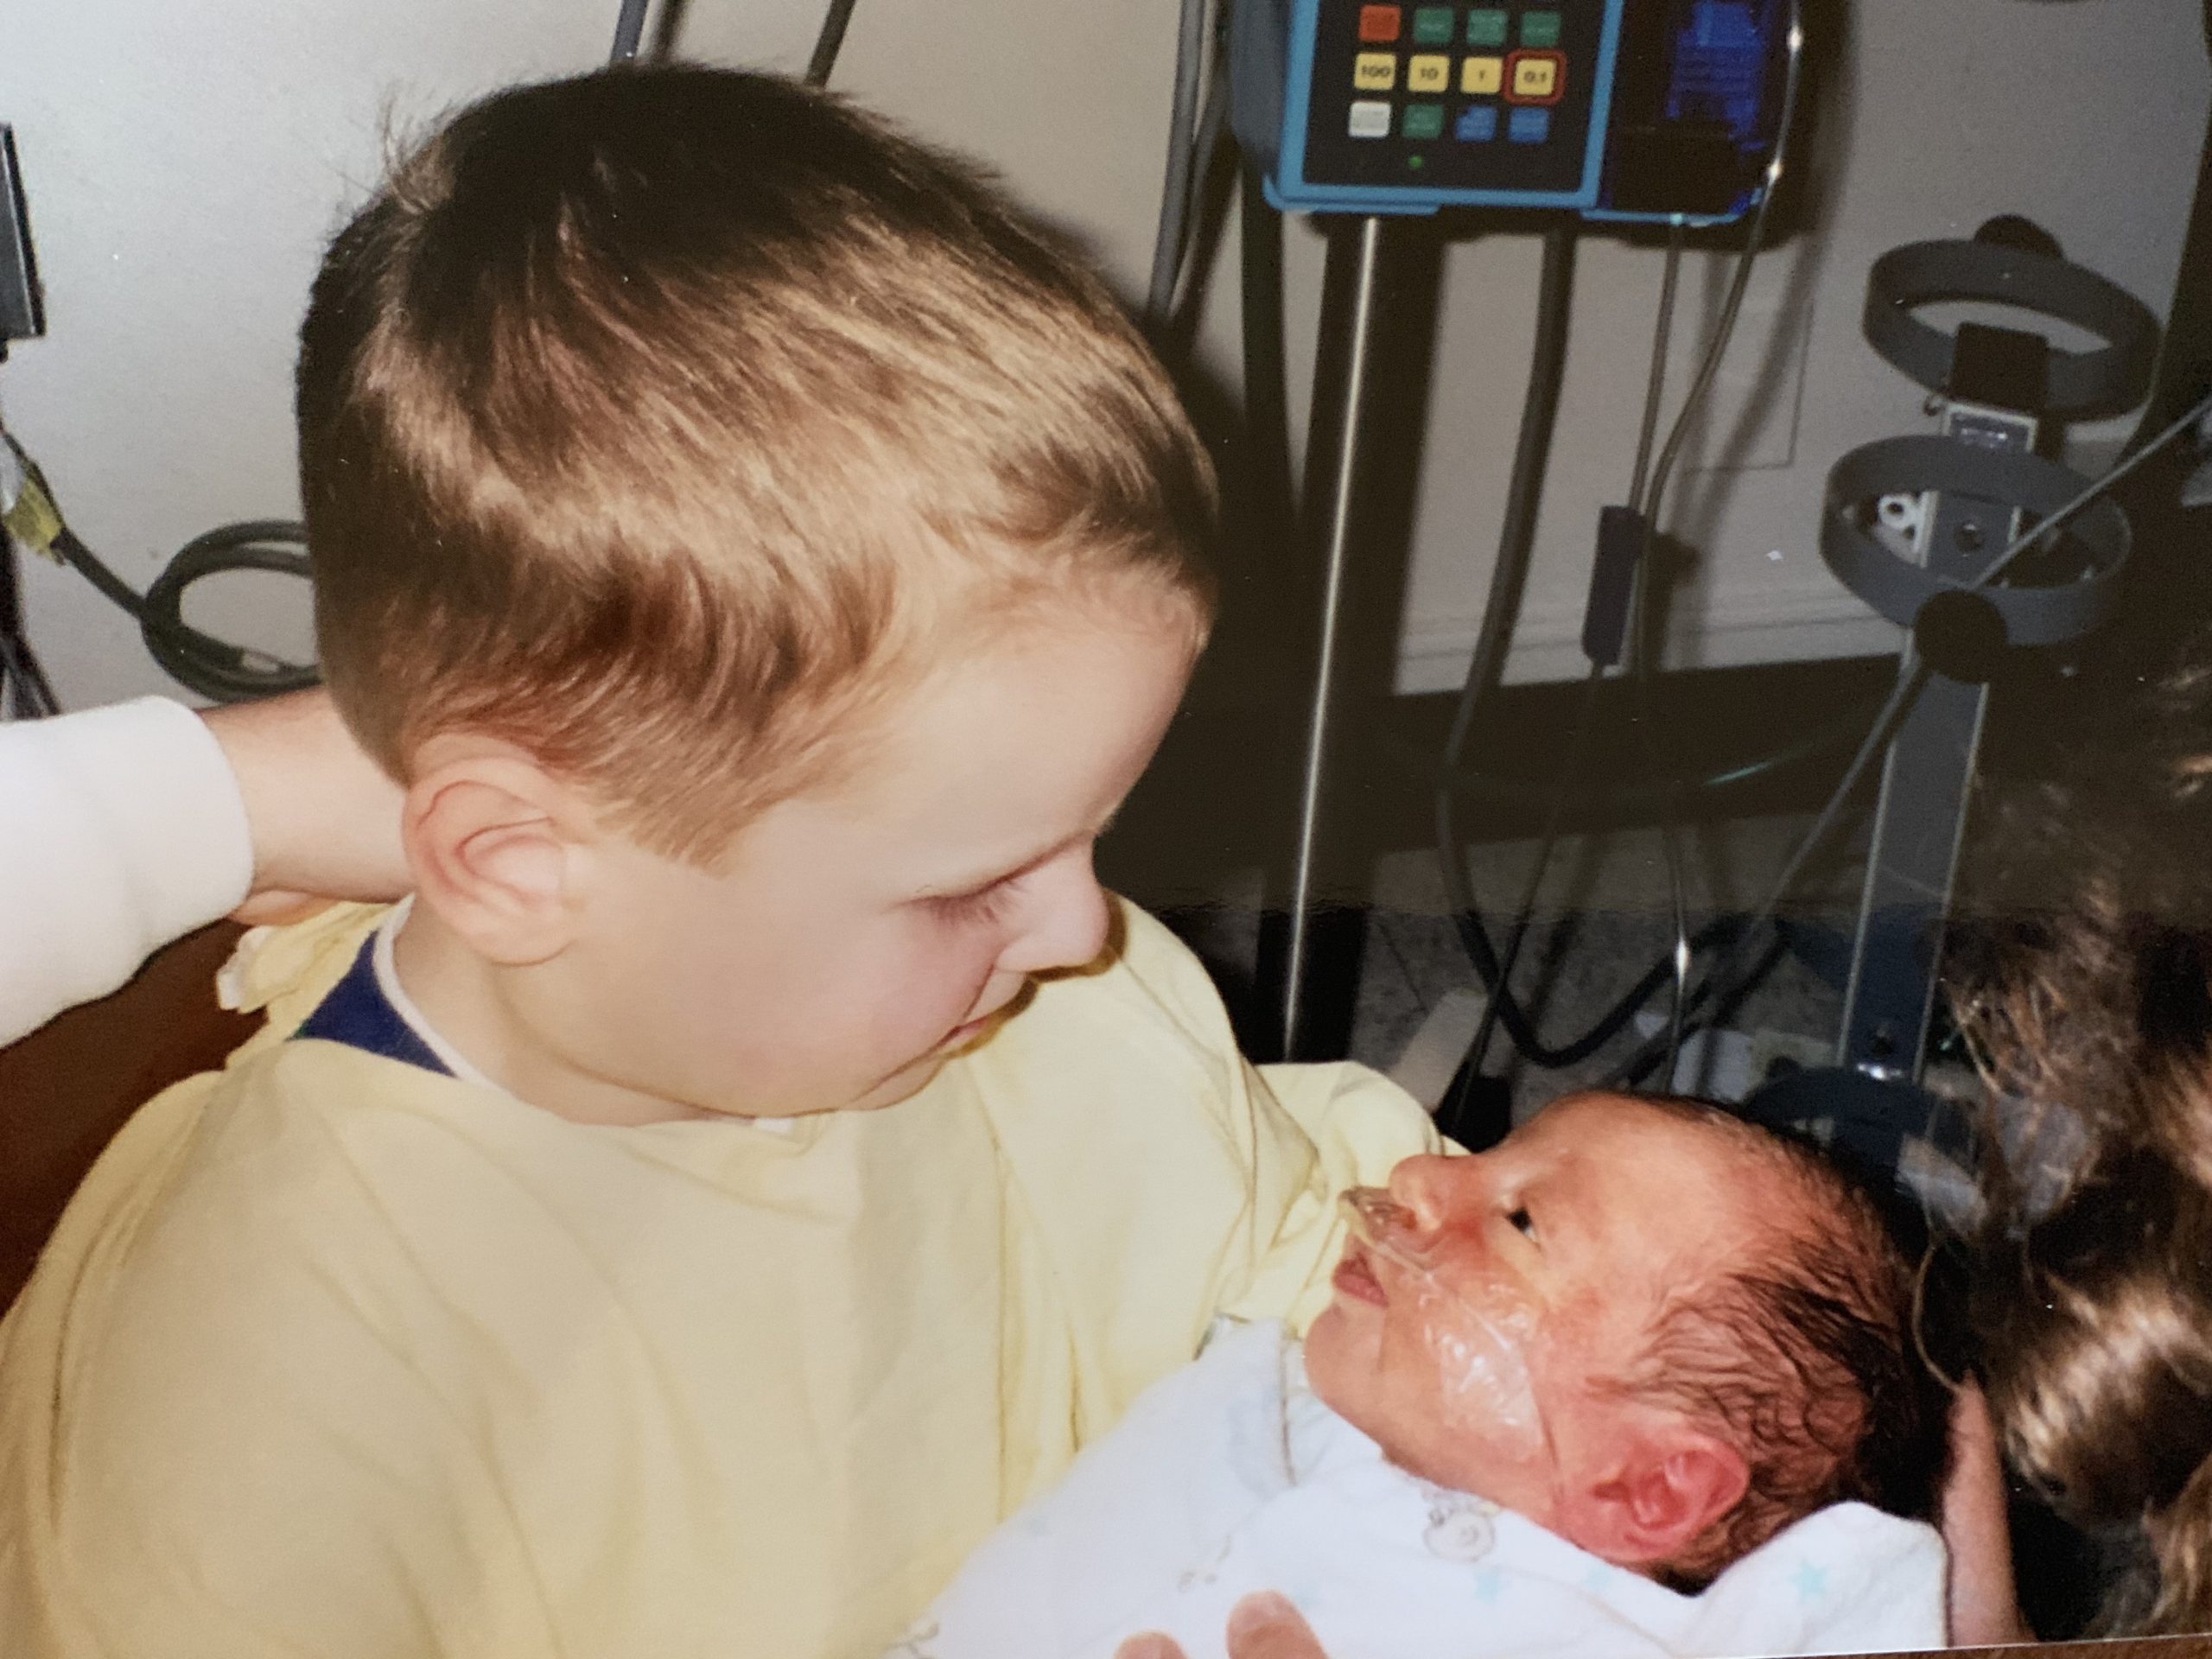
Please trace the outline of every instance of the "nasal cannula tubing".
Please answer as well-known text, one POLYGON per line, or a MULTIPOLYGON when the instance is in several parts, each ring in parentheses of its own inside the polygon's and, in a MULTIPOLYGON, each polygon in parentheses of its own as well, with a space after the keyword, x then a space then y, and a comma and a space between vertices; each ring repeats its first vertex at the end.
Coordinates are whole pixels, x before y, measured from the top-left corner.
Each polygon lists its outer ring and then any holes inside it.
POLYGON ((1488 1433, 1502 1428, 1541 1442, 1546 1431, 1527 1362, 1525 1348, 1533 1326, 1533 1307, 1502 1287, 1489 1308, 1475 1300, 1476 1285, 1461 1293, 1445 1284, 1430 1261, 1405 1238, 1413 1216, 1384 1189, 1356 1186, 1341 1193, 1339 1203, 1351 1230, 1362 1245, 1402 1272, 1412 1292, 1412 1326, 1433 1363, 1441 1401, 1454 1418, 1471 1414, 1463 1427, 1488 1433))

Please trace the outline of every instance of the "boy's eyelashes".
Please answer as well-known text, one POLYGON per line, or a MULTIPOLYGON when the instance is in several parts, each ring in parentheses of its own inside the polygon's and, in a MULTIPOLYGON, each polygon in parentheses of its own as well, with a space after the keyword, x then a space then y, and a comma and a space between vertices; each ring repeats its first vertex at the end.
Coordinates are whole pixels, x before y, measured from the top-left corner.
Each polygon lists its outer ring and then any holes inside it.
POLYGON ((1537 1242, 1537 1231, 1529 1210, 1525 1205, 1517 1205, 1506 1215, 1509 1224, 1533 1243, 1537 1242))
POLYGON ((931 917, 949 924, 985 925, 1001 920, 1014 897, 1014 879, 1003 877, 983 887, 959 893, 926 895, 918 901, 931 917))

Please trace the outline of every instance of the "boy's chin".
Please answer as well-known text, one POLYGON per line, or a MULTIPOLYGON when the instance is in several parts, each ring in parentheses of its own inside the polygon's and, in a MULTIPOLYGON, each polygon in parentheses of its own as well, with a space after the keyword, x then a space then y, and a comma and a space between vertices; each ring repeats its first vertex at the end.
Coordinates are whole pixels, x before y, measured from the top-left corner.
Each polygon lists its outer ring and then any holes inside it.
POLYGON ((778 1108, 766 1108, 750 1103, 732 1115, 747 1116, 786 1117, 810 1116, 841 1111, 874 1111, 900 1104, 922 1091, 938 1075, 950 1056, 932 1052, 911 1062, 856 1094, 823 1099, 818 1103, 795 1103, 778 1108))

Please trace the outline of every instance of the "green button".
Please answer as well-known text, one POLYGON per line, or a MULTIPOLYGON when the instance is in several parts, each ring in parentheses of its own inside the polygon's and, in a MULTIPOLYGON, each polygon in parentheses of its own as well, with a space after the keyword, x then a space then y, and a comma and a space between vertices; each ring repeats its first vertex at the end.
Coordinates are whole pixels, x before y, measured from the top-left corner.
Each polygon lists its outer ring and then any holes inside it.
POLYGON ((1407 105, 1403 113, 1401 136, 1406 139, 1431 140, 1441 137, 1444 124, 1444 107, 1440 104, 1414 103, 1407 105))
POLYGON ((1521 43, 1525 48, 1549 48, 1556 47, 1560 41, 1561 30, 1561 16, 1558 11, 1531 11, 1523 15, 1521 24, 1521 43))
POLYGON ((1454 12, 1452 7, 1424 7, 1414 10, 1412 36, 1414 43, 1426 45, 1444 45, 1452 42, 1454 30, 1454 12))
POLYGON ((1468 44, 1475 46, 1503 47, 1508 41, 1508 13, 1503 10, 1478 9, 1471 11, 1468 16, 1466 35, 1468 44))

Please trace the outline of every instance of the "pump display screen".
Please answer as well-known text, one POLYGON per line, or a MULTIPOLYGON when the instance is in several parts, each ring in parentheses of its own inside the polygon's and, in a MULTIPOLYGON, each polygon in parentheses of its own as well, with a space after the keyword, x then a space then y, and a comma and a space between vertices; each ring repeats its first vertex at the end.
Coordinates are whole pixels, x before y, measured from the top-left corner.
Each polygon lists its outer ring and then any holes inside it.
POLYGON ((1603 0, 1516 0, 1502 4, 1397 4, 1363 0, 1318 0, 1303 173, 1314 184, 1572 195, 1584 188, 1592 173, 1589 138, 1605 7, 1603 0))

